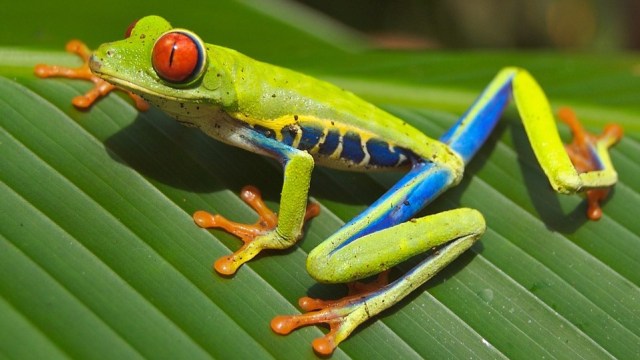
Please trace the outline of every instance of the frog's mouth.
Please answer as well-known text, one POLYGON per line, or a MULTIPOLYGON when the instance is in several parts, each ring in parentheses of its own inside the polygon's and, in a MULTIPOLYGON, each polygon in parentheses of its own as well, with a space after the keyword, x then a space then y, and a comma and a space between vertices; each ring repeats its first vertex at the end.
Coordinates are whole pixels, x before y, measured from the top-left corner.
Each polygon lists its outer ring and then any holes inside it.
POLYGON ((184 97, 178 97, 155 91, 148 87, 144 87, 136 83, 110 72, 105 72, 99 57, 92 55, 89 61, 89 66, 93 74, 94 74, 106 81, 122 89, 129 91, 138 95, 144 99, 151 102, 155 99, 161 99, 165 101, 188 102, 198 103, 202 102, 202 99, 191 97, 186 94, 184 97))

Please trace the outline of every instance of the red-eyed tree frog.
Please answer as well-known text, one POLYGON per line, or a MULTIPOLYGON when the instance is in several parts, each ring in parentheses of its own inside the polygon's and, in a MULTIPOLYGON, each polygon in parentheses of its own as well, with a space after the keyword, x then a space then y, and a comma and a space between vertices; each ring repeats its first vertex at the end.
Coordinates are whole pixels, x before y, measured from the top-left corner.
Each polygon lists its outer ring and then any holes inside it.
POLYGON ((276 333, 286 334, 298 327, 318 323, 329 323, 330 332, 312 343, 319 354, 329 354, 361 323, 395 304, 430 278, 471 246, 485 231, 485 218, 475 209, 461 208, 419 218, 413 216, 441 193, 460 182, 465 166, 486 140, 512 97, 515 101, 536 157, 554 189, 563 194, 586 192, 589 204, 588 216, 593 220, 602 216, 598 202, 618 180, 607 150, 623 135, 620 126, 610 124, 599 137, 585 133, 570 110, 564 109, 559 115, 573 130, 575 141, 565 149, 558 134, 549 103, 540 87, 527 71, 517 68, 506 68, 500 71, 457 123, 436 141, 399 119, 339 87, 294 71, 257 61, 230 49, 205 43, 191 31, 172 27, 165 19, 149 15, 130 26, 124 40, 103 44, 92 54, 79 42, 71 42, 69 48, 83 57, 87 63, 79 70, 42 65, 35 68, 39 76, 61 76, 91 79, 97 87, 74 101, 77 106, 86 107, 116 87, 131 92, 139 108, 145 108, 147 102, 160 108, 181 123, 198 128, 214 139, 279 160, 285 170, 278 215, 265 206, 257 189, 250 187, 243 189, 241 197, 258 212, 260 219, 255 225, 238 224, 200 210, 192 216, 202 228, 221 228, 242 238, 244 246, 232 255, 223 257, 214 264, 219 274, 230 275, 264 249, 284 249, 292 246, 301 238, 304 221, 317 213, 318 207, 307 202, 311 173, 315 164, 339 169, 359 171, 408 169, 406 175, 377 201, 316 248, 308 255, 307 268, 313 278, 325 283, 349 283, 380 273, 380 280, 371 286, 351 286, 352 294, 336 302, 302 298, 300 304, 307 314, 275 317, 270 325, 276 333), (427 257, 417 266, 391 283, 386 282, 386 270, 422 252, 427 257))

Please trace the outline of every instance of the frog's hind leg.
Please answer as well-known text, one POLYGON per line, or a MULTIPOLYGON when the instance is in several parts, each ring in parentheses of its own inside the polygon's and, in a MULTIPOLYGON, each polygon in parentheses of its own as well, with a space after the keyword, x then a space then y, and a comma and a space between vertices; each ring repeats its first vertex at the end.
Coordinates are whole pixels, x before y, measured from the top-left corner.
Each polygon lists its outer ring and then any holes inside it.
MULTIPOLYGON (((307 262, 307 269, 313 277, 322 282, 350 282, 380 273, 418 254, 432 252, 428 257, 413 269, 392 283, 370 291, 329 302, 313 301, 303 297, 301 307, 305 310, 316 309, 306 314, 276 317, 272 322, 272 328, 276 333, 286 334, 299 327, 319 323, 328 323, 331 329, 329 333, 313 342, 314 349, 321 354, 328 354, 362 322, 394 304, 427 280, 471 246, 484 233, 485 223, 481 214, 471 209, 458 209, 417 219, 410 220, 416 213, 448 188, 456 184, 461 169, 453 169, 450 164, 440 164, 415 160, 413 168, 378 200, 310 253, 307 262)), ((492 82, 469 110, 441 139, 466 163, 471 159, 488 137, 510 99, 513 73, 503 72, 492 82)))
POLYGON ((456 182, 457 171, 444 165, 418 161, 402 179, 366 210, 340 229, 328 239, 312 250, 307 259, 307 271, 319 282, 340 283, 351 282, 381 273, 416 255, 431 252, 427 259, 403 276, 390 284, 363 290, 338 301, 322 302, 303 298, 301 306, 304 310, 316 309, 306 314, 276 317, 271 324, 274 331, 281 334, 286 334, 299 327, 319 323, 328 323, 331 329, 329 333, 313 342, 314 349, 321 354, 328 354, 361 323, 396 303, 431 277, 472 245, 481 235, 485 228, 484 219, 479 212, 469 209, 459 209, 411 220, 415 213, 456 182))
POLYGON ((370 268, 388 268, 405 259, 421 253, 431 251, 428 257, 408 272, 388 285, 366 290, 335 301, 323 302, 311 301, 307 298, 301 299, 301 307, 305 310, 316 310, 301 315, 279 316, 272 320, 271 325, 274 331, 281 334, 287 334, 299 327, 326 322, 331 330, 324 336, 313 341, 314 350, 320 354, 328 354, 358 326, 368 319, 395 304, 431 278, 469 248, 485 231, 484 217, 474 209, 461 208, 416 219, 367 235, 352 242, 332 254, 310 255, 310 261, 314 262, 313 267, 317 269, 316 276, 328 276, 324 281, 339 282, 350 281, 368 272, 370 268))
POLYGON ((602 136, 594 136, 584 131, 573 114, 563 110, 560 115, 561 119, 569 124, 573 131, 575 138, 574 142, 565 148, 560 138, 550 105, 542 89, 527 71, 517 68, 504 68, 487 87, 473 105, 461 118, 440 140, 448 145, 463 158, 464 162, 468 162, 484 143, 502 114, 504 108, 513 97, 534 153, 553 189, 562 194, 571 194, 586 191, 589 203, 588 217, 593 220, 600 218, 601 212, 598 204, 608 193, 607 189, 616 183, 617 175, 609 157, 608 150, 622 135, 622 129, 616 125, 609 125, 602 136))

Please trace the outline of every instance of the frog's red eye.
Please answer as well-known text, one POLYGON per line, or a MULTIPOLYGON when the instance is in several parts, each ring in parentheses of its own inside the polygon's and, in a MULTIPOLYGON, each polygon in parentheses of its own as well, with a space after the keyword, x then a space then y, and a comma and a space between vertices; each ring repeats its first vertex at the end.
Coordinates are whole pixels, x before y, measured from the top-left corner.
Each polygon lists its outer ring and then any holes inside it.
POLYGON ((125 39, 130 37, 133 29, 137 23, 139 19, 137 19, 129 25, 125 32, 125 39))
POLYGON ((202 42, 193 34, 182 30, 169 32, 161 36, 154 45, 152 55, 152 64, 154 69, 159 77, 168 82, 178 84, 182 84, 187 83, 195 79, 203 72, 205 60, 204 49, 202 42))

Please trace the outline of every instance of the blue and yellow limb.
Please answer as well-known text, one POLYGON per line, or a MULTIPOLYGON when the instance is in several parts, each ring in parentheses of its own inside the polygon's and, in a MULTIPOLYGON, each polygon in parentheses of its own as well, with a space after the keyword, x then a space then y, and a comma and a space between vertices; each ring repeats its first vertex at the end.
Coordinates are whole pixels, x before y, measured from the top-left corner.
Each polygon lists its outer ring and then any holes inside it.
MULTIPOLYGON (((326 302, 305 298, 301 299, 300 305, 307 314, 275 317, 271 324, 273 331, 286 334, 301 326, 320 323, 329 323, 330 332, 313 342, 314 349, 321 354, 328 354, 360 324, 394 304, 418 287, 473 245, 485 232, 485 220, 477 210, 462 208, 424 217, 411 219, 416 213, 443 192, 459 182, 460 170, 447 163, 413 159, 412 169, 392 188, 366 210, 343 227, 309 254, 306 267, 313 278, 323 283, 348 283, 380 273, 385 274, 388 269, 418 254, 428 253, 427 258, 410 271, 388 285, 383 280, 373 289, 352 292, 344 299, 326 302)), ((598 192, 589 199, 601 199, 606 188, 614 184, 617 178, 607 151, 621 136, 620 128, 612 124, 601 137, 587 135, 568 110, 561 111, 561 118, 570 125, 575 135, 574 143, 565 148, 561 141, 546 97, 536 82, 526 71, 514 68, 507 68, 499 73, 472 106, 450 130, 441 137, 440 141, 448 146, 466 165, 485 142, 513 95, 534 152, 553 188, 560 193, 598 192)), ((287 201, 277 223, 295 224, 296 231, 291 231, 290 237, 298 237, 303 218, 285 219, 296 212, 287 201)), ((298 181, 294 191, 304 192, 304 197, 297 196, 297 213, 303 213, 308 178, 291 180, 285 165, 285 187, 292 181, 298 181)), ((596 219, 601 215, 596 200, 589 200, 589 218, 596 219)), ((239 255, 233 254, 234 269, 253 255, 247 256, 244 248, 239 255)), ((255 240, 262 241, 265 235, 258 235, 255 240)), ((282 200, 288 199, 283 188, 282 200)))

